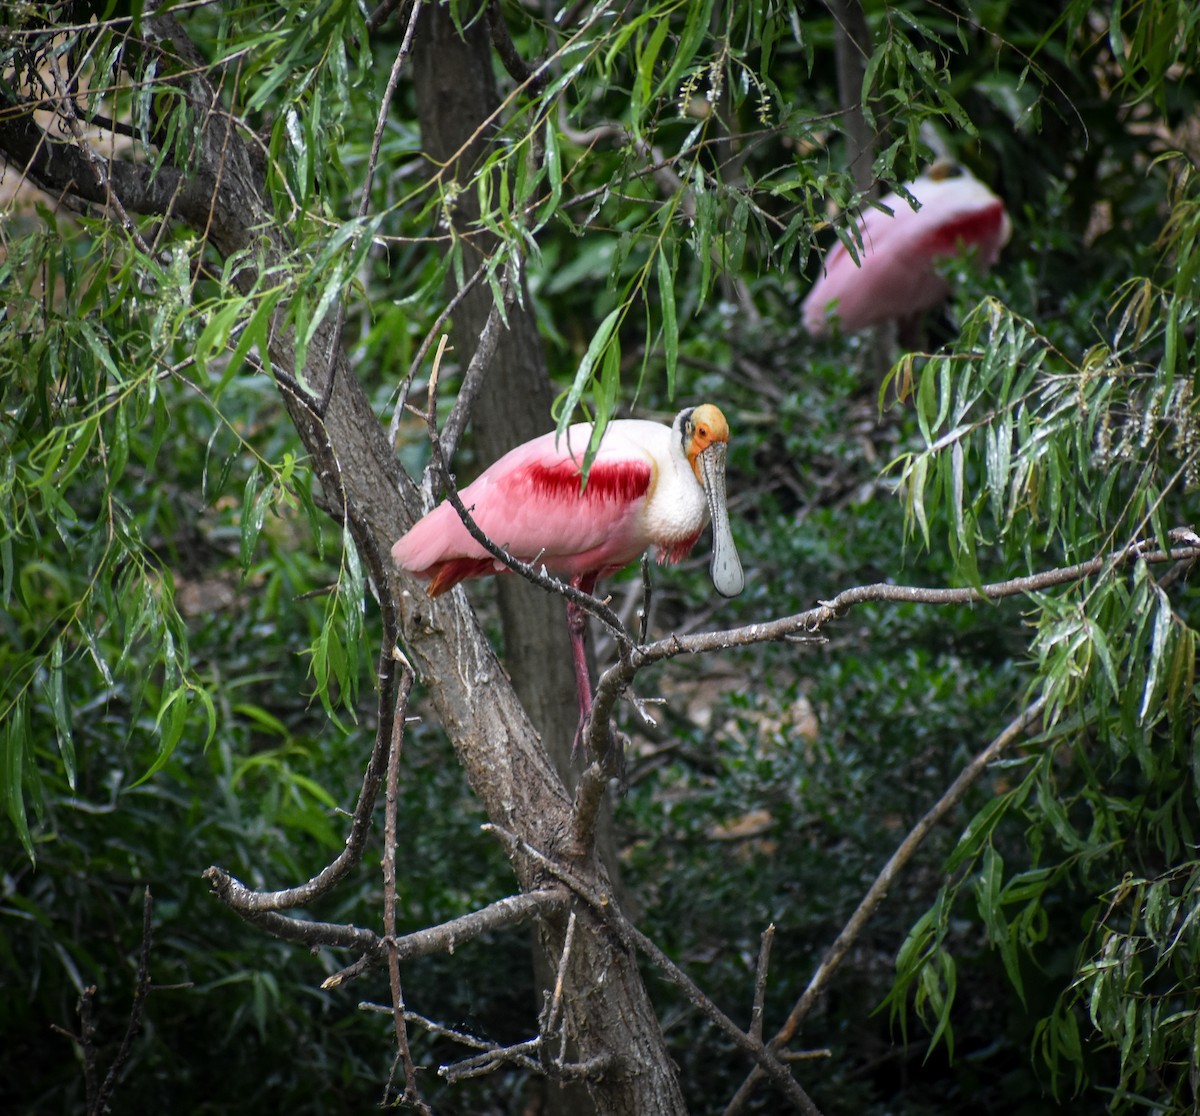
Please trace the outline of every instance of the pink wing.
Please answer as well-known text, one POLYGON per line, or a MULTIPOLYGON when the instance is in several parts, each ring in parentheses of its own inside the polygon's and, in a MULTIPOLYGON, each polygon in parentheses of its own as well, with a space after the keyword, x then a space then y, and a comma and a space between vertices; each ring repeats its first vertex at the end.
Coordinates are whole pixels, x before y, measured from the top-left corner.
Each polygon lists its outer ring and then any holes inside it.
POLYGON ((933 264, 967 246, 976 248, 981 266, 992 266, 1009 235, 1009 224, 1003 203, 972 176, 943 180, 919 179, 908 188, 922 205, 915 211, 906 199, 893 193, 880 200, 894 212, 892 218, 879 209, 868 210, 860 224, 863 245, 858 266, 840 241, 828 254, 823 273, 803 303, 805 327, 816 336, 826 332, 831 308, 846 333, 880 321, 908 316, 933 307, 948 295, 948 286, 933 264))
MULTIPOLYGON (((496 462, 460 493, 464 505, 487 536, 516 557, 545 564, 550 570, 570 577, 620 568, 638 556, 650 545, 639 529, 639 512, 653 479, 650 460, 633 456, 618 447, 606 453, 603 446, 590 470, 587 488, 581 491, 579 464, 567 453, 567 441, 550 434, 520 446, 496 462)), ((399 566, 431 580, 430 595, 443 593, 465 578, 488 575, 504 568, 468 532, 453 507, 444 502, 421 520, 393 546, 393 556, 399 566)))

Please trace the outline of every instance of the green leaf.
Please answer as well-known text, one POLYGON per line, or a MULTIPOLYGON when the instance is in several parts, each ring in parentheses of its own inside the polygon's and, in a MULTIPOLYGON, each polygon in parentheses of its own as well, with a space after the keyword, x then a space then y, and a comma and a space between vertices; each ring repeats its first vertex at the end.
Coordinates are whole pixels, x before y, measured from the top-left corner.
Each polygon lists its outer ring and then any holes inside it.
POLYGON ((52 649, 49 679, 50 706, 58 744, 69 786, 73 792, 76 788, 76 758, 70 711, 64 685, 64 662, 63 639, 56 639, 52 649))
POLYGON ((665 252, 661 247, 658 253, 657 275, 662 315, 662 333, 664 346, 667 387, 667 395, 669 399, 674 400, 678 357, 679 338, 674 286, 674 278, 665 252))
POLYGON ((241 516, 240 558, 243 573, 247 573, 252 563, 259 536, 265 519, 266 503, 262 496, 270 494, 270 488, 260 492, 259 487, 261 480, 258 469, 253 469, 247 479, 244 489, 241 516))
POLYGON ((575 411, 591 378, 597 362, 607 349, 626 308, 622 305, 609 312, 591 340, 559 412, 557 422, 557 431, 561 436, 571 423, 575 411))
POLYGON ((170 693, 160 708, 155 721, 155 729, 158 734, 159 740, 156 756, 149 768, 132 784, 134 787, 142 785, 155 775, 172 757, 182 737, 189 714, 189 692, 187 686, 180 686, 170 693))
POLYGON ((3 781, 2 791, 7 814, 31 863, 35 862, 34 848, 27 820, 24 795, 24 770, 26 751, 32 745, 28 738, 25 701, 19 697, 13 704, 6 718, 0 742, 3 747, 3 754, 0 758, 0 777, 3 781))

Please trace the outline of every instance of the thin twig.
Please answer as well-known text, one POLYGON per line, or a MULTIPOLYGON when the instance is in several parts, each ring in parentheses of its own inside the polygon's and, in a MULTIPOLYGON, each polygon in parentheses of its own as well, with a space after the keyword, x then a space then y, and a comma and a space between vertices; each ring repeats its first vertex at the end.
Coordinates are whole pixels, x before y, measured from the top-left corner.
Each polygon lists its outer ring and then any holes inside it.
POLYGON ((78 1040, 82 1050, 84 1061, 85 1093, 89 1115, 97 1110, 99 1090, 97 1071, 96 1034, 97 1029, 95 1021, 94 1001, 97 990, 95 984, 85 988, 79 999, 78 1008, 81 1024, 81 1033, 78 1040))
POLYGON ((501 300, 492 304, 488 317, 480 334, 475 351, 464 375, 449 416, 441 432, 442 448, 445 458, 452 458, 471 415, 472 409, 497 350, 502 330, 505 326, 507 310, 512 305, 515 283, 506 271, 500 278, 501 300))
POLYGON ((564 938, 564 943, 557 969, 555 985, 552 992, 550 1001, 547 1006, 542 1032, 544 1036, 549 1036, 557 1024, 562 1004, 563 991, 577 920, 576 912, 572 909, 569 914, 567 927, 564 938))
MULTIPOLYGON (((569 903, 569 896, 559 887, 547 887, 506 897, 484 907, 435 926, 425 928, 397 938, 394 943, 398 960, 405 961, 438 953, 452 953, 464 943, 496 930, 513 927, 563 908, 569 903)), ((383 960, 384 942, 370 931, 333 924, 318 924, 299 922, 298 927, 318 925, 338 934, 339 940, 331 942, 316 940, 315 944, 328 944, 357 949, 371 955, 376 965, 383 960)), ((323 989, 335 988, 363 971, 361 959, 351 966, 326 978, 321 985, 323 989)), ((278 919, 283 917, 268 912, 255 919, 278 919)), ((298 920, 284 919, 292 924, 298 920)), ((268 929, 276 930, 268 923, 268 929)))
MULTIPOLYGON (((546 1030, 548 1036, 556 1024, 556 1018, 561 1011, 566 974, 569 968, 571 950, 577 919, 576 913, 573 908, 570 913, 562 952, 557 972, 551 1007, 550 1019, 546 1030)), ((564 1018, 561 1030, 561 1039, 557 1063, 560 1067, 566 1063, 568 1036, 568 1029, 564 1018)))
POLYGON ((150 256, 150 249, 142 237, 108 178, 106 171, 107 161, 100 158, 85 137, 76 109, 74 100, 63 87, 63 80, 56 62, 48 67, 54 83, 58 106, 67 123, 78 148, 94 174, 97 185, 106 192, 106 203, 111 205, 133 242, 143 254, 150 256))
MULTIPOLYGON (((359 863, 370 831, 371 819, 381 782, 385 774, 391 734, 391 708, 384 711, 381 705, 381 717, 372 753, 365 772, 344 848, 333 861, 306 882, 293 887, 267 892, 251 890, 216 865, 203 872, 221 901, 243 916, 303 906, 326 894, 350 873, 359 863)), ((391 693, 394 665, 391 646, 380 657, 381 696, 391 693)))
POLYGON ((147 997, 151 989, 149 966, 153 937, 152 928, 153 901, 149 885, 144 889, 142 935, 134 997, 125 1034, 120 1047, 99 1090, 92 1114, 99 1116, 107 1111, 109 1101, 116 1087, 119 1078, 132 1052, 133 1042, 140 1031, 147 997))
POLYGON ((427 332, 412 361, 405 378, 397 392, 397 400, 389 426, 388 436, 389 444, 394 446, 398 435, 401 416, 406 406, 411 385, 435 339, 441 336, 444 324, 469 292, 486 273, 487 261, 485 260, 463 284, 447 303, 427 332))
POLYGON ((752 1038, 762 1041, 765 996, 770 955, 776 931, 775 925, 771 922, 761 935, 759 956, 756 968, 756 975, 754 995, 749 1032, 752 1038))
POLYGON ((403 1101, 421 1112, 432 1115, 432 1111, 420 1095, 405 1022, 405 1008, 396 941, 396 911, 398 902, 395 863, 397 828, 399 766, 407 704, 414 681, 414 672, 406 660, 402 665, 397 691, 385 787, 385 840, 382 864, 384 887, 384 936, 398 1058, 404 1069, 405 1084, 403 1101))
MULTIPOLYGON (((361 222, 369 210, 371 189, 388 115, 403 66, 410 53, 422 0, 414 0, 403 40, 395 58, 381 100, 357 213, 357 220, 361 222)), ((346 312, 346 301, 339 299, 336 321, 330 333, 325 363, 325 381, 316 411, 321 418, 326 414, 335 385, 338 363, 336 359, 340 346, 340 339, 346 312)), ((352 256, 363 234, 360 230, 354 236, 349 251, 352 256)))

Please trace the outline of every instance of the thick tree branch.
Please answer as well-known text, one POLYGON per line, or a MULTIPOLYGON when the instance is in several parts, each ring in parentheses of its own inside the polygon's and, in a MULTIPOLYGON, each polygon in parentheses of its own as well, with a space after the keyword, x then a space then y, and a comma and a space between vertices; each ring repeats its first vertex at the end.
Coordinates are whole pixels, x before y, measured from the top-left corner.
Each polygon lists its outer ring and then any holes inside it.
POLYGON ((9 106, 0 116, 0 154, 34 183, 51 194, 70 194, 82 201, 105 207, 116 194, 126 211, 162 216, 176 214, 190 223, 203 223, 212 200, 214 181, 203 172, 189 179, 172 166, 162 166, 155 172, 149 167, 117 159, 107 159, 94 152, 87 156, 74 144, 52 138, 38 126, 31 115, 15 115, 9 106))

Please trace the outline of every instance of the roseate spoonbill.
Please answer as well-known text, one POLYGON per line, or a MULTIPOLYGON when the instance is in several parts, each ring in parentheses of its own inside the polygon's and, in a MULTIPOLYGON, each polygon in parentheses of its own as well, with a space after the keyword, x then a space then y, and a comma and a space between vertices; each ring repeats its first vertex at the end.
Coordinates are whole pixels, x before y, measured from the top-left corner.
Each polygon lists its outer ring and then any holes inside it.
POLYGON ((949 160, 938 160, 926 173, 904 187, 920 204, 916 209, 902 196, 892 192, 879 199, 894 215, 869 207, 859 222, 862 246, 857 264, 840 240, 828 251, 821 275, 802 304, 804 325, 814 337, 827 334, 834 319, 847 334, 886 320, 910 318, 941 303, 949 293, 949 284, 935 265, 964 249, 974 249, 977 267, 991 268, 1012 232, 1003 202, 964 168, 949 160))
MULTIPOLYGON (((515 558, 543 567, 590 594, 598 579, 626 566, 654 546, 660 564, 686 558, 710 519, 713 527, 712 580, 720 595, 734 597, 744 588, 744 576, 729 526, 725 492, 725 466, 729 432, 725 417, 714 404, 681 410, 670 427, 645 420, 617 420, 608 424, 583 486, 581 467, 593 427, 586 423, 572 425, 564 435, 547 434, 510 450, 459 493, 463 504, 484 533, 515 558)), ((428 595, 436 597, 464 580, 505 571, 505 566, 470 535, 453 506, 445 501, 418 521, 391 549, 396 566, 429 581, 428 595)), ((584 645, 586 614, 572 602, 567 602, 568 621, 578 693, 581 731, 591 710, 592 695, 584 645)))

